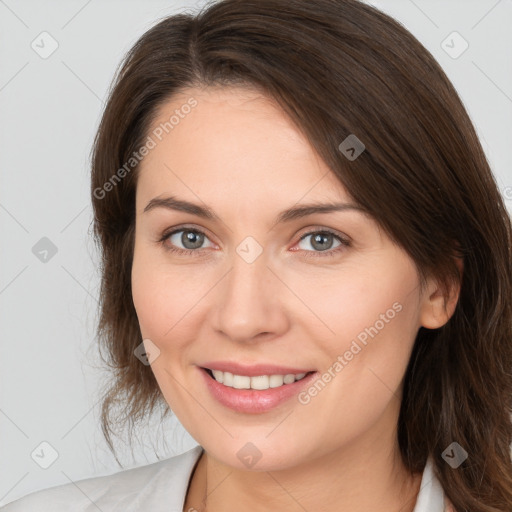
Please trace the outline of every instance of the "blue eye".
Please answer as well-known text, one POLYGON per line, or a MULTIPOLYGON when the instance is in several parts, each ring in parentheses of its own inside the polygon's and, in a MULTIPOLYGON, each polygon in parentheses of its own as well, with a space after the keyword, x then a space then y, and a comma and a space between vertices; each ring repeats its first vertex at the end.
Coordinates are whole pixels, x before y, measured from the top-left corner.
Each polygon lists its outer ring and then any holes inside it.
POLYGON ((320 249, 317 251, 306 251, 305 257, 328 257, 336 255, 346 247, 350 246, 349 241, 337 234, 328 230, 323 230, 319 231, 312 231, 302 236, 299 243, 308 238, 308 237, 312 237, 310 243, 313 248, 320 249), (340 243, 331 250, 333 243, 333 239, 337 239, 340 243))
POLYGON ((203 244, 204 240, 208 240, 205 234, 201 231, 194 229, 181 228, 181 229, 173 231, 169 233, 164 233, 162 237, 159 241, 164 245, 165 249, 179 254, 188 255, 200 252, 196 249, 202 249, 201 245, 203 244), (177 242, 181 243, 184 247, 183 249, 175 246, 177 242), (181 234, 181 236, 177 237, 176 235, 181 234), (171 239, 175 237, 174 241, 171 239))
MULTIPOLYGON (((164 232, 158 242, 162 244, 167 251, 186 256, 197 256, 202 254, 203 244, 205 240, 209 240, 205 233, 200 230, 190 228, 182 227, 169 232, 164 232), (175 246, 179 243, 184 247, 182 248, 175 246)), ((319 250, 302 250, 304 257, 330 257, 335 256, 340 252, 351 245, 349 241, 340 235, 329 230, 323 229, 309 232, 300 237, 299 244, 309 237, 312 237, 310 244, 314 248, 319 250), (332 248, 334 238, 338 240, 338 245, 332 248)), ((215 246, 210 241, 210 247, 215 246)))

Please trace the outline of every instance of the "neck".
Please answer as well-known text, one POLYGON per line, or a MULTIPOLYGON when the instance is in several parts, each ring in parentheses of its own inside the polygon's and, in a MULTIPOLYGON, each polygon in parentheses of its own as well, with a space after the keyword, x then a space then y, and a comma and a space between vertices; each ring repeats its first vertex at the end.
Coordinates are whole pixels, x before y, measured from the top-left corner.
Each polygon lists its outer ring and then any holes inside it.
POLYGON ((309 510, 324 512, 335 510, 358 512, 377 509, 381 512, 413 512, 421 480, 421 474, 411 475, 403 465, 396 445, 390 451, 381 438, 363 450, 360 442, 353 442, 350 448, 345 447, 287 469, 271 471, 250 471, 235 469, 224 464, 205 451, 196 464, 185 503, 184 512, 215 512, 229 510, 248 509, 255 512, 274 510, 304 511, 309 510))

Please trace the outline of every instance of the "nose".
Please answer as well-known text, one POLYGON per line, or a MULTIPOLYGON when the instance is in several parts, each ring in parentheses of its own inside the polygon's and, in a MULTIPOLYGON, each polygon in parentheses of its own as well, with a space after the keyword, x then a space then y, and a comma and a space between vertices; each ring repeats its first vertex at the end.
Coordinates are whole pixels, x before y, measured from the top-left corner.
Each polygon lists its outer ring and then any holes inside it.
POLYGON ((214 325, 217 331, 236 342, 253 342, 263 339, 270 339, 280 336, 289 327, 285 304, 286 300, 286 287, 275 274, 275 270, 271 269, 264 252, 254 261, 249 263, 237 254, 233 256, 231 268, 227 274, 217 286, 212 301, 215 305, 214 325))

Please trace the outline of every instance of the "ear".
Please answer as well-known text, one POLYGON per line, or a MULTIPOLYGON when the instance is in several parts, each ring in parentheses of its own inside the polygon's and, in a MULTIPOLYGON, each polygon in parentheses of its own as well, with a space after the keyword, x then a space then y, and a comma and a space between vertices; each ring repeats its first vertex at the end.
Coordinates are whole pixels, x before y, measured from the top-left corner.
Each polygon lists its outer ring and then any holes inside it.
POLYGON ((463 269, 463 260, 459 257, 454 258, 460 273, 461 279, 450 283, 449 289, 443 289, 436 280, 429 278, 424 294, 420 308, 420 325, 428 329, 436 329, 441 327, 447 323, 454 313, 459 298, 463 269))

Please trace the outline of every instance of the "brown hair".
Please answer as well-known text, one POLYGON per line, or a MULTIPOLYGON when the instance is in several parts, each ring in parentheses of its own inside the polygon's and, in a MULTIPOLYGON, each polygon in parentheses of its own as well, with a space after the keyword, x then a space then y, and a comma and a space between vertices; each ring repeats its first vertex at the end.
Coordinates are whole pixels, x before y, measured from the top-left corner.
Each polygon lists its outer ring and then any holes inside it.
POLYGON ((157 109, 174 94, 194 86, 252 85, 276 100, 306 137, 355 201, 366 208, 391 238, 405 250, 417 266, 423 285, 427 276, 435 276, 447 290, 452 282, 461 283, 460 297, 451 319, 439 329, 419 329, 404 379, 404 389, 398 424, 398 440, 404 464, 412 472, 422 472, 429 454, 445 492, 457 511, 485 512, 510 510, 512 503, 512 467, 510 449, 512 438, 512 291, 511 222, 472 123, 454 87, 430 53, 395 20, 368 5, 355 0, 226 0, 210 4, 197 14, 182 13, 165 18, 144 34, 128 53, 114 80, 93 148, 91 193, 94 213, 94 232, 102 254, 100 319, 97 334, 116 376, 103 398, 102 430, 113 453, 110 434, 129 421, 132 426, 160 405, 169 412, 150 367, 142 364, 133 354, 142 339, 131 295, 131 266, 133 257, 137 164, 113 182, 112 177, 144 143, 157 109), (367 146, 358 158, 350 162, 337 147, 352 133, 367 146), (468 451, 468 458, 455 470, 446 463, 441 454, 454 441, 468 451), (455 255, 464 259, 463 279, 454 262, 455 255), (114 410, 115 405, 125 412, 124 416, 114 410))

